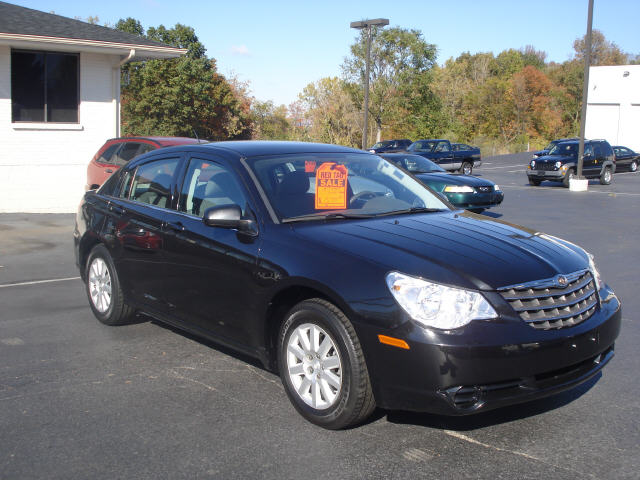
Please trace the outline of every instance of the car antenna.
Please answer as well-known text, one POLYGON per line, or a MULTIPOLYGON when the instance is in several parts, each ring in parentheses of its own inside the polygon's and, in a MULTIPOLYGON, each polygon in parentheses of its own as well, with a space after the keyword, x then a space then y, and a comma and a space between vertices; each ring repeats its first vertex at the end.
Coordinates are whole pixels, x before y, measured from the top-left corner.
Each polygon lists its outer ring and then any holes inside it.
POLYGON ((201 143, 196 131, 195 130, 192 126, 192 131, 199 144, 201 143))

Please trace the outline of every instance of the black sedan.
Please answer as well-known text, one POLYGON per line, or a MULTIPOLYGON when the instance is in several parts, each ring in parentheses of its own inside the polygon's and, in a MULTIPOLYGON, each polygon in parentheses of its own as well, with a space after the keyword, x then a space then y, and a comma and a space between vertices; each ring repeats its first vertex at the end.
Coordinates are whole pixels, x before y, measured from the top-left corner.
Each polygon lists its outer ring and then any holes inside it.
POLYGON ((453 174, 448 172, 433 162, 419 155, 396 153, 398 154, 385 154, 381 156, 416 176, 421 182, 427 185, 436 192, 440 192, 446 196, 450 203, 459 208, 466 209, 478 213, 488 208, 501 204, 504 198, 504 194, 496 184, 488 180, 469 175, 453 174))
POLYGON ((616 171, 620 171, 623 169, 627 169, 631 172, 636 172, 638 168, 638 164, 640 163, 640 155, 627 147, 621 146, 612 146, 615 155, 616 171))
POLYGON ((262 360, 264 367, 278 371, 291 402, 305 418, 326 428, 341 428, 361 422, 377 407, 464 415, 550 395, 577 386, 599 373, 614 355, 614 342, 620 329, 621 307, 616 295, 601 279, 590 255, 574 244, 521 227, 448 208, 446 203, 406 172, 368 152, 330 145, 277 142, 225 142, 161 149, 136 158, 113 175, 99 190, 86 192, 78 211, 74 234, 75 254, 93 314, 106 325, 126 324, 138 311, 262 360))

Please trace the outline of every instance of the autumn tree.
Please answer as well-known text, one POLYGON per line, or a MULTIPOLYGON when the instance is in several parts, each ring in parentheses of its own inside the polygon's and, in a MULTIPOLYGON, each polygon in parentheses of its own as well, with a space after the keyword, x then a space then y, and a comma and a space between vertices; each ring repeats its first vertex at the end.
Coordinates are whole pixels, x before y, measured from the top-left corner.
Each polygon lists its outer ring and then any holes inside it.
MULTIPOLYGON (((622 65, 627 63, 627 55, 614 43, 607 40, 602 32, 594 28, 592 32, 590 64, 594 66, 615 65, 622 65)), ((576 60, 583 62, 586 54, 586 35, 575 40, 573 46, 576 53, 575 56, 576 60)))

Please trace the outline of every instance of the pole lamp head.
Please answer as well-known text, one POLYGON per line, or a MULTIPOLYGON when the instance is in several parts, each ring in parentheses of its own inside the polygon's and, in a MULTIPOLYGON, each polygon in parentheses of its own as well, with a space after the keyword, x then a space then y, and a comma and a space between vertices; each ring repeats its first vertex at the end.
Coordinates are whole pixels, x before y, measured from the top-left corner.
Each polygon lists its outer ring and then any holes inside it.
POLYGON ((358 29, 362 29, 367 28, 373 26, 381 26, 379 27, 385 26, 389 24, 389 19, 379 18, 377 19, 373 19, 351 22, 350 24, 350 28, 358 29))

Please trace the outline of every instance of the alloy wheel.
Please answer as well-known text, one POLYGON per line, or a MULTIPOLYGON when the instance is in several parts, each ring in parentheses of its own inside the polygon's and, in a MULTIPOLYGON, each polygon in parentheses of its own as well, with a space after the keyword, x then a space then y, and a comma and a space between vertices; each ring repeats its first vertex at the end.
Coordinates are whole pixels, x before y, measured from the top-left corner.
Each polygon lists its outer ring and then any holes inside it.
POLYGON ((289 378, 298 396, 310 407, 320 410, 328 409, 336 403, 342 387, 342 365, 339 353, 334 341, 326 331, 315 324, 306 323, 298 326, 292 333, 287 343, 286 361, 289 378))
POLYGON ((101 313, 105 313, 111 306, 112 294, 112 288, 111 277, 106 262, 100 257, 96 257, 92 262, 89 269, 89 279, 88 277, 90 298, 95 308, 101 313))

